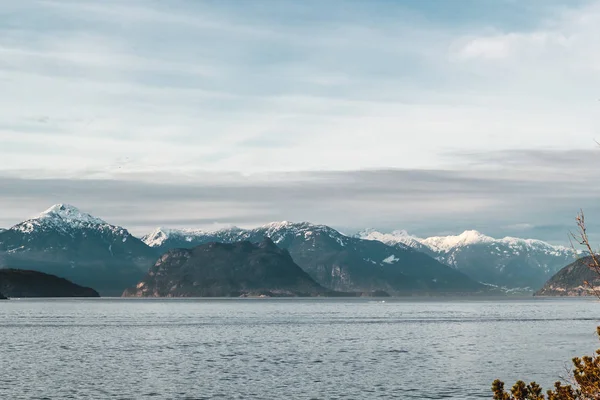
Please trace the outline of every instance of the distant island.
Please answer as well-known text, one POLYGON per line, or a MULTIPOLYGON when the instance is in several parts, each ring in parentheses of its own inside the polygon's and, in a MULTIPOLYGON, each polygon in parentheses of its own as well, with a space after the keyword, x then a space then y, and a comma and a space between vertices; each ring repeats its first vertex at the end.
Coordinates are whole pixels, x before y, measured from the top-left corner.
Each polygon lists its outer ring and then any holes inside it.
POLYGON ((0 293, 7 297, 20 298, 32 297, 36 298, 41 297, 100 297, 98 293, 94 289, 80 286, 60 277, 36 271, 16 269, 0 269, 0 293))
POLYGON ((0 300, 7 300, 7 297, 5 296, 1 293, 0 294, 0 300))

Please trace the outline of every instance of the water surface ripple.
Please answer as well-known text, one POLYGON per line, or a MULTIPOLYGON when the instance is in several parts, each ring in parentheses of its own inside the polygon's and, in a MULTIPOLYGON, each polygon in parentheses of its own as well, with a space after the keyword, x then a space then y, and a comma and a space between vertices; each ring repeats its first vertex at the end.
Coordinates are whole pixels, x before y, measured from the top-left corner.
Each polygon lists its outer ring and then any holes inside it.
POLYGON ((600 303, 584 299, 499 299, 388 300, 382 302, 365 299, 249 299, 216 300, 196 299, 125 299, 57 300, 14 300, 0 303, 0 399, 394 399, 490 399, 490 383, 499 376, 512 384, 519 377, 549 385, 564 376, 572 356, 592 353, 600 344, 595 336, 595 327, 600 321, 600 303))

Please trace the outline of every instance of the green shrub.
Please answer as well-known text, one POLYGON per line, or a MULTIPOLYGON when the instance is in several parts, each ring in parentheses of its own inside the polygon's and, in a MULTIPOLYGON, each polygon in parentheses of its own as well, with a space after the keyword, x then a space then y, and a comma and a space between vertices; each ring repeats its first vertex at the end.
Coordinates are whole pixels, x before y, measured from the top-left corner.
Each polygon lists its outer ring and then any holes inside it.
MULTIPOLYGON (((573 382, 570 384, 564 384, 560 382, 556 382, 553 389, 547 391, 545 397, 541 387, 534 382, 526 384, 522 381, 516 382, 509 392, 505 391, 504 382, 499 380, 495 380, 492 385, 492 390, 494 395, 493 400, 600 400, 600 348, 594 356, 585 356, 581 358, 577 357, 572 360, 574 368, 572 376, 573 382)), ((600 337, 600 327, 597 327, 597 333, 600 337)))

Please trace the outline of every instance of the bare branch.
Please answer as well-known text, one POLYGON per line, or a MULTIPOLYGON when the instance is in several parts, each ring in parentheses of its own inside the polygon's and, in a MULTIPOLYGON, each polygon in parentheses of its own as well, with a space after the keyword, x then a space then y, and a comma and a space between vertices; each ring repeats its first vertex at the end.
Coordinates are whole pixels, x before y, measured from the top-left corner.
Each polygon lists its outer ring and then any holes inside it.
MULTIPOLYGON (((597 280, 600 280, 600 258, 595 250, 593 250, 587 231, 585 220, 585 215, 581 209, 576 218, 577 233, 570 233, 571 239, 571 245, 576 252, 576 250, 572 240, 575 240, 577 243, 585 248, 583 256, 579 258, 579 261, 593 271, 597 277, 597 280)), ((594 280, 590 281, 584 281, 583 284, 600 300, 600 292, 594 284, 594 280)))

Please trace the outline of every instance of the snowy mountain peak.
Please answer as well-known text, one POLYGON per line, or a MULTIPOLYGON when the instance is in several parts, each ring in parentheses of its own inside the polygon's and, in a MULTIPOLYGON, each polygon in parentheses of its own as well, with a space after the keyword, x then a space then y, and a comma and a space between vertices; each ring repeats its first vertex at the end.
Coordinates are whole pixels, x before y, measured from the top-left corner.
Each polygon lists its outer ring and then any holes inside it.
POLYGON ((264 231, 267 236, 271 237, 275 234, 278 239, 274 240, 277 244, 278 240, 283 240, 283 236, 297 236, 304 235, 306 238, 315 233, 319 233, 327 235, 337 240, 346 236, 338 231, 325 225, 319 225, 308 222, 298 222, 283 221, 279 222, 272 222, 251 231, 257 231, 259 230, 264 231))
MULTIPOLYGON (((217 230, 209 231, 207 232, 213 234, 226 233, 236 233, 243 232, 246 230, 233 225, 231 226, 217 229, 217 230)), ((197 230, 195 231, 199 232, 201 231, 197 230)))
POLYGON ((280 221, 274 221, 276 222, 271 222, 261 226, 259 229, 281 230, 284 229, 297 229, 318 228, 325 228, 325 225, 319 225, 313 224, 309 222, 302 222, 280 221))
POLYGON ((379 241, 389 245, 403 244, 407 246, 415 248, 419 248, 423 239, 411 235, 405 230, 395 230, 390 233, 383 233, 371 228, 362 231, 354 236, 361 239, 379 241))
POLYGON ((36 219, 59 219, 67 223, 84 223, 90 225, 104 225, 106 222, 89 214, 83 212, 71 205, 65 204, 55 204, 39 215, 36 219))
POLYGON ((303 237, 308 240, 313 238, 317 235, 324 235, 328 236, 344 247, 347 243, 347 237, 334 229, 324 225, 317 225, 307 222, 298 222, 283 221, 279 222, 272 222, 253 229, 244 229, 236 227, 222 228, 218 230, 211 231, 176 229, 158 228, 151 233, 143 237, 142 241, 151 247, 160 247, 177 243, 178 246, 185 246, 194 243, 203 243, 209 240, 227 242, 246 240, 268 237, 277 243, 297 237, 303 237))
POLYGON ((277 221, 275 222, 271 222, 261 226, 261 228, 277 230, 281 229, 285 229, 290 227, 296 225, 295 223, 288 221, 277 221))
POLYGON ((495 241, 495 239, 485 235, 475 230, 467 230, 459 235, 454 235, 439 237, 431 237, 423 240, 422 243, 437 251, 447 251, 453 248, 458 247, 481 243, 490 243, 495 241))
POLYGON ((93 216, 80 210, 76 207, 66 204, 56 204, 46 210, 37 216, 20 223, 12 227, 11 230, 18 231, 27 234, 33 233, 35 231, 43 231, 48 232, 54 230, 70 234, 75 231, 82 229, 109 230, 115 232, 120 232, 121 235, 128 236, 127 230, 121 227, 111 225, 99 218, 93 216))
POLYGON ((40 214, 46 214, 62 212, 80 212, 80 210, 76 207, 72 205, 68 204, 58 203, 60 204, 55 204, 53 205, 43 212, 40 214))
POLYGON ((440 236, 421 238, 414 236, 403 230, 396 230, 389 233, 383 233, 373 229, 365 229, 357 234, 356 237, 369 240, 376 240, 390 245, 397 244, 404 244, 417 249, 422 249, 424 247, 434 252, 440 253, 441 252, 446 253, 456 249, 472 245, 491 245, 506 246, 517 251, 525 249, 533 249, 546 252, 566 253, 570 253, 571 249, 561 246, 555 246, 540 240, 509 237, 498 239, 488 236, 476 230, 467 230, 458 235, 440 236))
POLYGON ((378 241, 395 246, 401 245, 408 246, 418 251, 422 251, 443 263, 466 273, 476 280, 499 286, 505 286, 513 288, 538 287, 550 276, 572 260, 575 254, 572 249, 561 246, 556 246, 540 240, 509 237, 497 239, 486 235, 476 230, 467 230, 457 235, 442 236, 423 238, 412 236, 405 231, 400 230, 389 233, 383 233, 372 229, 368 229, 356 234, 359 238, 378 241))
POLYGON ((182 235, 205 234, 206 232, 202 230, 196 229, 187 229, 183 228, 179 229, 172 229, 160 227, 147 236, 161 236, 182 235))
POLYGON ((157 228, 149 234, 142 237, 141 240, 149 246, 152 247, 158 247, 168 239, 170 230, 161 227, 157 228))
POLYGON ((200 236, 208 234, 202 230, 194 229, 171 229, 167 228, 159 227, 149 234, 143 237, 142 241, 151 247, 159 247, 166 241, 170 238, 176 238, 181 239, 187 242, 192 242, 196 236, 200 236))

